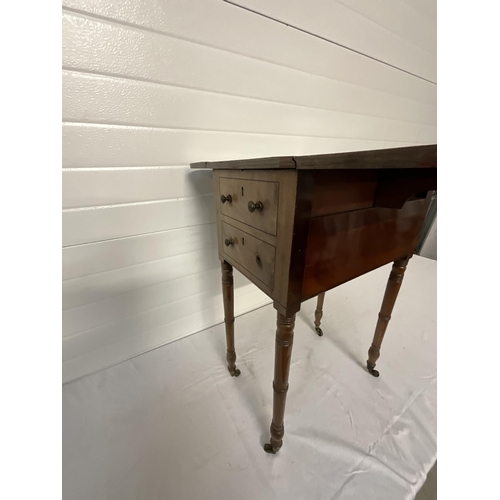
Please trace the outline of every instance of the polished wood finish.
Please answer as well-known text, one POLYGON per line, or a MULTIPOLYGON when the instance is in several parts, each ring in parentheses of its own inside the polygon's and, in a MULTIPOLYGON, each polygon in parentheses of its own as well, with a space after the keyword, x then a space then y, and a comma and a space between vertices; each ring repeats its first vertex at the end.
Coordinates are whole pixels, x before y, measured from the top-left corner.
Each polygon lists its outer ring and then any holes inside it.
POLYGON ((367 367, 369 372, 377 378, 379 373, 375 368, 376 362, 379 358, 381 345, 399 292, 407 265, 411 255, 409 255, 395 261, 390 274, 386 288, 374 335, 373 341, 369 350, 369 356, 367 362, 367 367))
MULTIPOLYGON (((276 248, 276 253, 274 277, 274 286, 268 286, 260 280, 255 280, 253 275, 239 262, 225 252, 225 245, 222 238, 218 237, 219 258, 230 263, 274 300, 275 307, 283 314, 297 312, 300 308, 300 294, 298 281, 302 279, 299 269, 303 254, 297 256, 298 251, 304 246, 305 242, 298 244, 299 240, 304 240, 308 226, 308 206, 310 206, 309 194, 313 185, 313 178, 310 172, 299 172, 295 170, 270 170, 260 171, 246 170, 229 172, 232 177, 240 181, 263 181, 278 184, 278 198, 277 231, 276 236, 264 232, 248 223, 229 217, 222 212, 222 204, 220 200, 220 177, 230 175, 227 171, 214 170, 214 188, 216 199, 216 203, 218 234, 222 235, 222 223, 225 222, 276 248), (300 201, 302 197, 307 197, 305 203, 300 201), (298 195, 297 188, 299 184, 301 188, 298 195), (296 211, 296 205, 301 209, 296 211), (291 251, 296 248, 295 252, 291 251)), ((235 191, 241 187, 235 183, 235 191)))
POLYGON ((405 203, 413 197, 418 198, 425 198, 428 191, 437 189, 437 169, 433 168, 423 169, 404 169, 381 170, 378 177, 378 183, 376 196, 374 202, 375 207, 395 208, 399 209, 403 207, 405 203))
POLYGON ((253 170, 274 169, 278 170, 285 169, 376 169, 407 168, 432 168, 437 166, 437 145, 420 145, 407 147, 338 153, 309 156, 297 156, 275 157, 221 161, 192 163, 190 168, 207 168, 217 170, 227 170, 238 169, 253 170))
POLYGON ((275 247, 229 224, 222 222, 221 231, 221 237, 224 242, 224 255, 237 262, 251 274, 254 280, 258 280, 272 290, 274 286, 275 252, 275 247))
POLYGON ((320 329, 321 319, 323 315, 323 307, 325 296, 325 292, 322 292, 318 295, 317 300, 317 304, 315 312, 315 320, 314 322, 316 331, 319 336, 323 336, 323 333, 321 327, 320 329))
POLYGON ((413 252, 418 240, 430 199, 407 202, 401 210, 394 209, 376 208, 347 212, 311 219, 308 238, 306 260, 302 284, 302 302, 323 292, 393 261, 400 257, 413 252))
POLYGON ((221 213, 233 219, 235 219, 267 233, 276 236, 277 229, 278 195, 279 183, 275 182, 228 178, 221 176, 219 181, 221 196, 229 194, 232 199, 231 203, 227 202, 221 205, 221 213), (259 201, 262 205, 262 210, 253 210, 249 209, 249 203, 254 204, 259 201))
POLYGON ((226 358, 228 365, 228 370, 231 376, 239 376, 241 372, 235 366, 236 356, 234 338, 234 296, 233 273, 233 267, 226 261, 221 261, 222 277, 222 290, 224 310, 224 318, 226 335, 227 349, 226 358))
POLYGON ((289 229, 291 232, 290 247, 286 249, 286 245, 278 239, 278 249, 283 245, 282 253, 289 253, 290 259, 286 294, 283 302, 274 300, 274 307, 282 314, 286 316, 290 316, 300 310, 302 290, 302 283, 306 261, 306 249, 312 206, 312 195, 314 187, 315 178, 313 172, 299 171, 297 174, 297 191, 295 200, 290 201, 284 205, 286 210, 294 211, 293 226, 289 229))
POLYGON ((291 360, 293 342, 295 319, 295 315, 287 317, 278 312, 277 315, 277 323, 275 353, 275 364, 273 388, 274 393, 273 400, 273 415, 270 430, 271 435, 270 444, 265 444, 265 450, 269 453, 275 453, 282 447, 284 432, 284 416, 287 392, 289 386, 288 382, 291 360))
POLYGON ((311 216, 314 217, 361 209, 370 208, 373 206, 378 179, 378 170, 372 170, 359 171, 353 170, 323 170, 315 173, 315 183, 312 204, 311 216))
POLYGON ((322 335, 321 322, 325 292, 381 266, 394 262, 367 363, 369 372, 378 375, 375 365, 408 259, 414 252, 431 199, 431 192, 436 189, 437 165, 437 145, 430 145, 314 156, 265 158, 191 164, 192 168, 213 168, 217 221, 219 257, 222 262, 228 369, 232 375, 240 374, 235 364, 232 265, 271 298, 278 315, 276 341, 273 415, 270 442, 265 450, 274 454, 282 445, 284 430, 284 413, 293 338, 294 319, 303 301, 318 296, 314 322, 317 334, 322 335))
POLYGON ((437 166, 437 145, 423 145, 418 146, 373 150, 352 152, 310 156, 294 157, 298 169, 381 169, 404 168, 431 168, 437 166))
POLYGON ((191 168, 205 168, 217 170, 228 170, 239 169, 252 170, 256 169, 260 170, 265 169, 296 169, 296 164, 293 157, 268 157, 266 158, 249 159, 224 161, 204 162, 191 163, 191 168))

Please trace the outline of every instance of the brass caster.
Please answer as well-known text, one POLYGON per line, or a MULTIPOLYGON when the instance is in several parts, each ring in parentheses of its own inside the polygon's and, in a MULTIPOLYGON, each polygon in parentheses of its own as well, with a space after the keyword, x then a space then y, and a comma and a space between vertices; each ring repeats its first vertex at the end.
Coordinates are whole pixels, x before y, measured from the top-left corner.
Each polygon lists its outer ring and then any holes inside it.
POLYGON ((276 454, 279 450, 275 450, 270 443, 266 443, 264 446, 264 449, 266 453, 272 454, 276 454))
POLYGON ((232 371, 228 369, 229 373, 234 377, 238 377, 241 373, 241 372, 237 367, 236 369, 232 371))
POLYGON ((319 337, 323 336, 323 332, 321 328, 319 327, 315 327, 315 330, 318 336, 321 336, 319 337))
POLYGON ((379 371, 375 369, 375 368, 368 365, 367 364, 367 368, 370 374, 375 377, 379 377, 379 371))

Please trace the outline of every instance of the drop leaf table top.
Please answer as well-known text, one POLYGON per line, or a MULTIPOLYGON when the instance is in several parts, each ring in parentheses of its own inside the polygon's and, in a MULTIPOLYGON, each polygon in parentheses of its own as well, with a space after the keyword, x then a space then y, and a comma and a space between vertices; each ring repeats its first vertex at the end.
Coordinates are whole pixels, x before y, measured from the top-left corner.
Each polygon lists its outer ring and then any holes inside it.
POLYGON ((348 281, 389 263, 394 262, 383 301, 367 363, 368 371, 375 376, 379 375, 375 365, 406 266, 414 251, 430 204, 432 192, 437 189, 437 145, 425 145, 399 148, 303 156, 291 156, 192 163, 191 167, 197 169, 212 169, 217 219, 218 249, 222 267, 223 294, 226 328, 228 369, 232 376, 238 376, 234 341, 233 266, 271 298, 278 313, 277 322, 273 418, 271 426, 271 441, 264 449, 275 454, 282 446, 284 431, 284 412, 292 347, 295 316, 303 301, 318 296, 315 323, 317 334, 322 335, 320 325, 325 292, 348 281))

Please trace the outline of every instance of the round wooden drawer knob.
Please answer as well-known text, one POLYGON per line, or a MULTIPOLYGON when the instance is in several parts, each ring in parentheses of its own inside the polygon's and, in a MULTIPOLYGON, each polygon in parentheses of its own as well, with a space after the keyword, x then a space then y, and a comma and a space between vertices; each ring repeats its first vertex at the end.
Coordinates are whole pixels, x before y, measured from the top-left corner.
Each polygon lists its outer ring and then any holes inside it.
POLYGON ((257 211, 260 212, 263 210, 263 204, 259 201, 255 202, 250 201, 249 203, 248 201, 248 210, 251 212, 257 211))

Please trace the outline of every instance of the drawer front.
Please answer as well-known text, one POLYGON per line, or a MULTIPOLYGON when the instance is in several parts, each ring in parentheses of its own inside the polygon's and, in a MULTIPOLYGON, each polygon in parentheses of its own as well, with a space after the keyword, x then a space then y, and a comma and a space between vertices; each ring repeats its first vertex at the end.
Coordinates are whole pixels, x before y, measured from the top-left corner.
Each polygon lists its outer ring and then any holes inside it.
POLYGON ((220 205, 220 212, 225 215, 272 235, 277 235, 277 223, 278 201, 279 184, 277 182, 248 180, 222 177, 220 179, 220 191, 221 199, 217 201, 220 205))
POLYGON ((265 285, 272 290, 274 286, 275 252, 275 247, 259 239, 222 221, 221 228, 222 247, 224 254, 242 267, 265 285))

